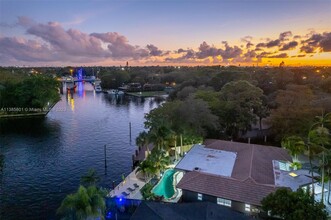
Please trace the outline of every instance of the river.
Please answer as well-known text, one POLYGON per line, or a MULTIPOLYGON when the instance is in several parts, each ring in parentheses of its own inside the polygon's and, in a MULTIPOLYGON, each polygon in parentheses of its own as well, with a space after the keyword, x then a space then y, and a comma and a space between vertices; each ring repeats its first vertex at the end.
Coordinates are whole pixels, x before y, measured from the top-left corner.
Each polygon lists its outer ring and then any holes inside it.
POLYGON ((88 169, 94 168, 101 178, 99 185, 108 188, 112 187, 112 182, 120 183, 122 174, 130 174, 132 167, 132 155, 136 149, 135 138, 144 128, 144 115, 159 105, 153 98, 117 97, 101 93, 95 93, 91 84, 87 83, 79 83, 74 95, 66 94, 62 95, 60 100, 44 119, 28 119, 4 120, 0 121, 0 152, 5 156, 5 163, 3 171, 0 175, 0 219, 58 219, 55 213, 62 200, 67 194, 75 192, 79 185, 81 176, 87 173, 88 169), (104 158, 104 147, 105 143, 107 154, 107 169, 105 169, 104 158), (129 127, 130 121, 132 125, 132 139, 130 142, 129 127))

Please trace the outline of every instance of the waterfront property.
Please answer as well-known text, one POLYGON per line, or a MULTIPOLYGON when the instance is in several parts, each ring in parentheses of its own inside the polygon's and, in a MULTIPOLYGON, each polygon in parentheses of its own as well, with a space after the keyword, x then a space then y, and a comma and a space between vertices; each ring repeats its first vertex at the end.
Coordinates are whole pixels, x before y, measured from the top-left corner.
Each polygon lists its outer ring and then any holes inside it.
POLYGON ((286 187, 294 190, 311 185, 311 179, 306 170, 290 170, 289 165, 292 161, 291 157, 285 149, 274 147, 225 141, 219 140, 207 140, 204 145, 194 145, 192 148, 178 164, 175 168, 186 172, 180 182, 177 184, 177 188, 182 189, 182 201, 186 202, 207 201, 226 206, 238 211, 253 215, 257 215, 260 212, 261 200, 269 194, 276 191, 280 187, 286 187))

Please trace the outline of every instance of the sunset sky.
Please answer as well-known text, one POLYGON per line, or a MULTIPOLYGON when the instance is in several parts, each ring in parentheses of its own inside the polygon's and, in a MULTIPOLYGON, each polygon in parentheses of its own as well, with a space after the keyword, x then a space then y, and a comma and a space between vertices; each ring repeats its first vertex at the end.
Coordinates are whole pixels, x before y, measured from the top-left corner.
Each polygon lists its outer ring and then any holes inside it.
POLYGON ((331 65, 331 0, 222 0, 79 0, 0 0, 0 65, 4 66, 19 65, 37 66, 96 65, 125 65, 126 61, 131 65, 259 65, 277 65, 284 60, 286 65, 331 65))

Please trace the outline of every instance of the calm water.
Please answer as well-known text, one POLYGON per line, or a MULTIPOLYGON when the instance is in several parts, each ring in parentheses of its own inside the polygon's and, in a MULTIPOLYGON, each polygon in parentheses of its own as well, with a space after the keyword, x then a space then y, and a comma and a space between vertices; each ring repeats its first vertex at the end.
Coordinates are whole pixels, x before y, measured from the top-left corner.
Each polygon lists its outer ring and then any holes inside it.
POLYGON ((141 100, 140 98, 124 97, 117 99, 110 95, 95 93, 91 85, 87 84, 79 84, 76 92, 72 97, 64 94, 61 101, 55 106, 45 119, 27 119, 0 121, 0 151, 5 157, 5 166, 3 172, 0 176, 0 219, 57 219, 55 213, 65 195, 72 193, 78 188, 80 177, 86 173, 89 168, 94 168, 101 177, 100 185, 108 188, 112 187, 112 181, 120 182, 122 173, 127 174, 132 170, 132 155, 135 150, 135 139, 139 132, 143 130, 144 115, 159 104, 152 99, 141 100), (107 171, 104 165, 104 147, 107 143, 107 171), (132 122, 132 140, 130 143, 129 132, 129 122, 132 122))

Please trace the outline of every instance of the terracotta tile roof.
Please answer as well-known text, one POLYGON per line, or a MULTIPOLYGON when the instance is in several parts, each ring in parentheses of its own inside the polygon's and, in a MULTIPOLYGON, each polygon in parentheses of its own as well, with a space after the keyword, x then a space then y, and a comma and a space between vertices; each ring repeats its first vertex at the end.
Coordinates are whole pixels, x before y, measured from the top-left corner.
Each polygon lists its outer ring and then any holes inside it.
POLYGON ((193 171, 185 174, 181 181, 177 185, 178 188, 191 191, 214 196, 216 197, 228 199, 233 201, 237 201, 250 204, 256 205, 260 205, 261 200, 270 193, 274 192, 277 188, 274 186, 258 184, 253 180, 249 178, 243 181, 237 180, 236 179, 218 176, 195 171, 193 171))

